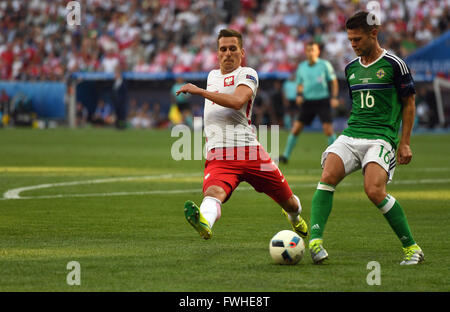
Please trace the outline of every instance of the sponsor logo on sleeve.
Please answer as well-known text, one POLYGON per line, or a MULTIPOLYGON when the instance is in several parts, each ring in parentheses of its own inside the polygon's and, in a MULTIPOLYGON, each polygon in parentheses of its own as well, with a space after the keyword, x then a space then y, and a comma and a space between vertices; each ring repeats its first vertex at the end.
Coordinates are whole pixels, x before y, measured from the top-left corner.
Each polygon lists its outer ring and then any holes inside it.
POLYGON ((246 77, 246 79, 252 80, 255 84, 257 83, 257 79, 253 76, 249 74, 247 74, 246 77))

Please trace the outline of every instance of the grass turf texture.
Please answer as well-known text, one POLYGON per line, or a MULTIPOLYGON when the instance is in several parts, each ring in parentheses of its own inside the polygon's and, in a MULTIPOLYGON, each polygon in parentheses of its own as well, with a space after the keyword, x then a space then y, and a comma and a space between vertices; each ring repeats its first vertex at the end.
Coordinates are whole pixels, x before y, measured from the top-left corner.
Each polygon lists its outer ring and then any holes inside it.
MULTIPOLYGON (((364 195, 361 171, 352 174, 338 187, 334 197, 334 206, 325 231, 325 245, 331 259, 323 266, 314 266, 308 252, 297 266, 281 266, 272 263, 268 249, 270 238, 278 231, 290 228, 279 208, 269 197, 252 190, 243 182, 222 209, 222 217, 213 228, 213 240, 205 241, 186 223, 183 214, 183 201, 190 199, 200 204, 202 197, 201 193, 203 161, 173 161, 170 154, 171 144, 178 138, 171 138, 170 131, 124 131, 87 129, 81 130, 56 129, 41 131, 22 129, 2 129, 0 133, 0 194, 15 188, 42 184, 129 177, 142 177, 128 180, 120 179, 102 183, 59 186, 25 191, 19 195, 29 199, 0 200, 0 291, 450 291, 449 219, 450 181, 450 135, 417 135, 412 138, 413 160, 410 165, 397 167, 393 182, 387 189, 404 207, 414 236, 425 252, 425 264, 405 268, 399 265, 402 257, 401 245, 383 217, 364 195), (81 264, 81 286, 70 286, 66 284, 67 263, 74 260, 81 264), (381 266, 381 286, 369 286, 366 282, 369 261, 378 261, 381 266)), ((303 133, 300 138, 289 165, 279 165, 295 192, 301 199, 305 218, 309 220, 311 199, 320 175, 319 159, 326 144, 326 138, 320 133, 303 133)), ((288 133, 280 132, 281 151, 288 133)))

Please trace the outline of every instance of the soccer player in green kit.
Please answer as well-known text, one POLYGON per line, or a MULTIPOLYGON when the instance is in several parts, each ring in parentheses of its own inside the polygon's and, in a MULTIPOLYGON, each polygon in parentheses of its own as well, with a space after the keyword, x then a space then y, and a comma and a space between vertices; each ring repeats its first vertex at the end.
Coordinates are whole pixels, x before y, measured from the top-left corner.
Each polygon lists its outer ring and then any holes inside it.
POLYGON ((415 92, 414 83, 408 67, 403 60, 381 48, 377 40, 378 26, 371 22, 373 17, 366 12, 358 12, 345 22, 349 41, 358 57, 346 66, 345 73, 352 102, 352 109, 347 128, 342 133, 335 142, 326 149, 322 156, 322 175, 312 200, 309 249, 314 263, 319 264, 329 257, 323 246, 323 232, 332 207, 333 195, 336 187, 343 178, 356 170, 361 169, 364 177, 364 189, 367 196, 383 215, 403 245, 404 257, 400 265, 413 265, 424 261, 424 254, 414 240, 402 207, 398 201, 386 192, 386 184, 392 180, 396 164, 408 164, 412 158, 412 152, 410 148, 410 139, 415 113, 415 92), (402 128, 400 140, 398 134, 401 122, 402 128))

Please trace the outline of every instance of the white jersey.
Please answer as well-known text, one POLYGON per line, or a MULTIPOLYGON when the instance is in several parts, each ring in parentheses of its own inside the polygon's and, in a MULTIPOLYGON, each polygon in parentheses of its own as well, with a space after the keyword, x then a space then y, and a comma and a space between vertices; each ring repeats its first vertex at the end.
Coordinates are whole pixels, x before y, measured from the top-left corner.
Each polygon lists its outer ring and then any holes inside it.
POLYGON ((233 94, 238 85, 245 85, 251 88, 253 92, 251 99, 239 110, 223 107, 205 98, 204 118, 207 152, 213 148, 247 146, 255 146, 259 145, 255 132, 251 125, 251 117, 253 105, 259 83, 257 72, 253 69, 249 67, 240 67, 233 71, 233 72, 223 75, 220 70, 212 70, 209 74, 207 80, 207 91, 229 94, 233 94))

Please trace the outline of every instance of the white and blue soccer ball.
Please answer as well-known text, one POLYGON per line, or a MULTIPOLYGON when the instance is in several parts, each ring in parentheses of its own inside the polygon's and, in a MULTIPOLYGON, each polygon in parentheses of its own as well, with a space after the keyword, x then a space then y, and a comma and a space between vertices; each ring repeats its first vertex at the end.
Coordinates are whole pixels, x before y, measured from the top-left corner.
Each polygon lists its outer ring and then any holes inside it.
POLYGON ((269 248, 270 254, 276 264, 285 264, 292 265, 296 264, 303 258, 305 250, 305 245, 303 239, 299 235, 292 231, 288 230, 282 230, 273 236, 273 238, 271 239, 269 248))

